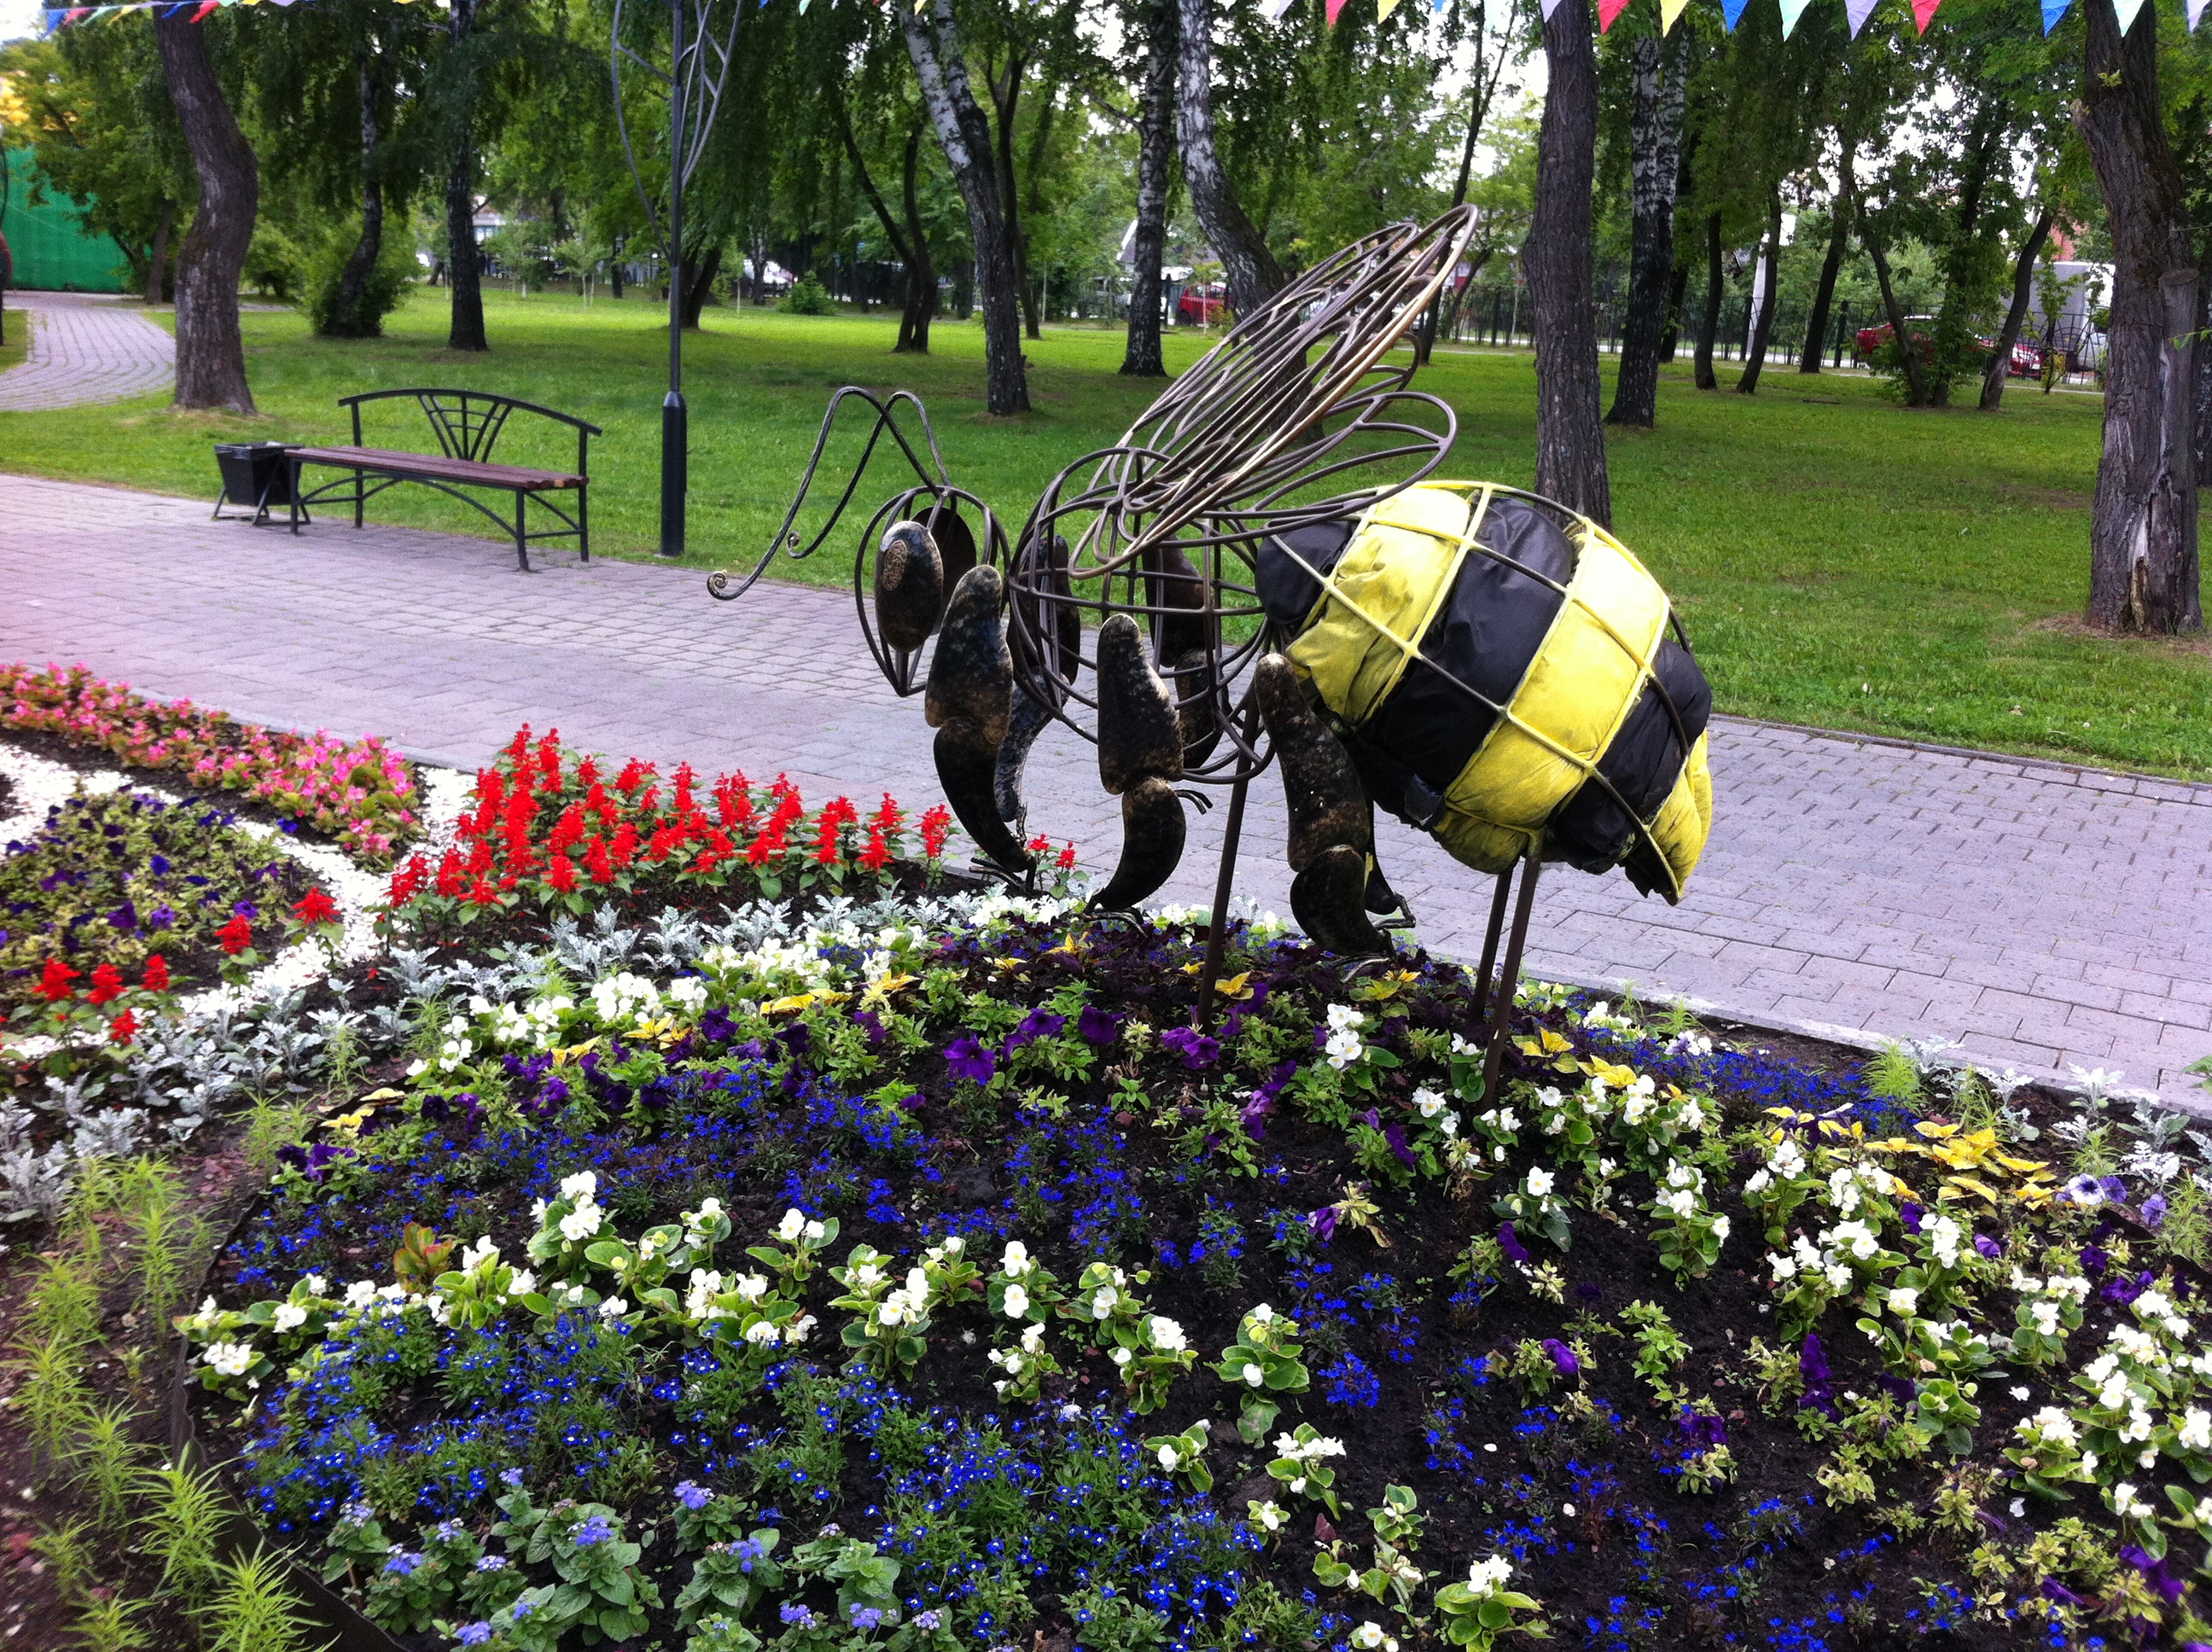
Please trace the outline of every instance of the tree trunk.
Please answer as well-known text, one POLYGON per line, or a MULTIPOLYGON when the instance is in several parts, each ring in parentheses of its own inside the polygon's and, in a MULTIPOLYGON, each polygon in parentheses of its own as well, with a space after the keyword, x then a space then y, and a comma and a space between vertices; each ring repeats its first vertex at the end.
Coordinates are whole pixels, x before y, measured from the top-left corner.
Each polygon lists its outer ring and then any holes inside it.
POLYGON ((624 249, 623 238, 618 237, 615 239, 607 264, 610 294, 611 300, 619 301, 623 300, 624 282, 623 270, 624 249))
POLYGON ((1979 401, 1982 411, 1998 411, 2008 378, 2013 350, 2020 337, 2032 300, 2036 265, 2054 222, 2052 209, 2045 206, 2024 242, 2015 263, 2012 297, 1996 350, 1984 372, 1979 401))
POLYGON ((2162 122, 2157 75, 2158 31, 2141 23, 2124 37, 2109 6, 2087 6, 2084 74, 2072 117, 2093 161, 2107 210, 2114 258, 2106 358, 2103 444, 2092 516, 2090 623, 2113 630, 2166 635, 2201 629, 2194 420, 2196 376, 2192 330, 2199 313, 2197 270, 2182 177, 2162 122))
POLYGON ((1284 285, 1285 275, 1260 231, 1244 213, 1217 153, 1211 88, 1212 68, 1211 0, 1179 0, 1180 53, 1177 100, 1179 137, 1193 208, 1214 252, 1224 266, 1230 306, 1238 317, 1254 313, 1284 285))
POLYGON ((449 53, 457 58, 451 153, 446 189, 450 309, 448 349, 471 351, 488 351, 481 286, 481 272, 474 231, 476 162, 473 118, 475 78, 473 66, 466 58, 480 0, 452 0, 449 24, 449 53))
POLYGON ((1778 186, 1770 192, 1770 218, 1764 253, 1760 301, 1747 354, 1746 364, 1735 387, 1738 394, 1755 395, 1771 335, 1774 318, 1778 309, 1778 258, 1782 222, 1782 205, 1778 186))
POLYGON ((384 222, 384 197, 377 151, 381 141, 380 107, 382 90, 370 68, 370 55, 365 47, 360 56, 357 76, 361 109, 362 214, 361 233, 342 272, 327 330, 332 337, 358 338, 381 335, 382 316, 371 313, 367 300, 368 284, 381 253, 384 222))
POLYGON ((1674 254, 1674 191, 1680 177, 1680 145, 1685 98, 1682 55, 1686 33, 1666 44, 1647 33, 1632 44, 1633 95, 1632 118, 1632 250, 1626 320, 1623 328, 1615 398, 1607 422, 1644 428, 1654 426, 1661 337, 1665 326, 1674 254))
POLYGON ((239 318, 238 287, 258 213, 258 178, 257 160, 223 94, 212 67, 202 25, 189 21, 181 7, 156 15, 156 40, 171 99, 201 185, 198 206, 181 250, 176 283, 175 405, 186 408, 222 408, 249 415, 256 411, 246 373, 239 318))
POLYGON ((1954 234, 1942 258, 1945 282, 1935 333, 1935 361, 1929 384, 1931 405, 1948 406, 1960 364, 1974 347, 1971 310, 1975 301, 1969 290, 1978 263, 1973 246, 1978 232, 1982 203, 1999 146, 2009 119, 2008 104, 1995 99, 1978 108, 1970 129, 1954 234))
POLYGON ((173 227, 176 208, 174 201, 165 197, 151 248, 143 294, 143 302, 149 306, 159 306, 166 297, 165 277, 168 258, 168 246, 173 227))
POLYGON ((687 331, 699 331, 701 313, 709 297, 726 252, 722 243, 718 242, 708 250, 703 258, 688 254, 685 260, 685 286, 681 326, 687 331))
POLYGON ((1717 381, 1712 361, 1719 323, 1723 294, 1722 215, 1717 210, 1708 215, 1705 226, 1707 282, 1693 358, 1695 387, 1703 390, 1717 389, 1717 381))
POLYGON ((1609 486, 1601 410, 1601 396, 1593 288, 1593 194, 1598 94, 1593 26, 1587 0, 1559 0, 1541 26, 1550 76, 1539 134, 1534 203, 1524 257, 1532 303, 1538 398, 1535 491, 1610 525, 1609 486))
POLYGON ((1010 49, 1003 76, 986 79, 996 117, 993 153, 1007 247, 1011 255, 1025 337, 1041 337, 1035 295, 1030 288, 1025 233, 1022 222, 1013 150, 1013 138, 1027 58, 1022 52, 1010 49))
POLYGON ((896 8, 926 106, 967 210, 983 316, 986 352, 987 404, 993 415, 1010 416, 1030 409, 1018 309, 1018 284, 1014 258, 1001 215, 998 186, 989 161, 992 152, 990 126, 972 94, 949 0, 930 0, 928 17, 902 4, 896 8))
POLYGON ((1903 308, 1896 295, 1884 246, 1867 217, 1851 169, 1849 155, 1844 157, 1841 175, 1850 198, 1850 210, 1861 225, 1860 240, 1875 269, 1884 309, 1908 388, 1908 405, 1919 408, 1929 404, 1927 380, 1917 347, 1910 337, 1903 308))
POLYGON ((2212 228, 2203 234, 2199 262, 2199 304, 2197 323, 2195 458, 2197 477, 2200 484, 2212 475, 2212 228))
POLYGON ((939 305, 938 277, 918 202, 918 178, 921 129, 918 124, 909 133, 904 155, 902 180, 902 207, 912 258, 908 267, 905 308, 901 325, 901 342, 895 349, 909 353, 928 354, 930 327, 939 305))
POLYGON ((1831 232, 1808 318, 1798 370, 1802 375, 1820 374, 1836 284, 1849 244, 1849 213, 1847 199, 1839 187, 1832 203, 1831 232))
MULTIPOLYGON (((833 92, 842 139, 859 183, 895 252, 907 271, 907 293, 893 353, 914 352, 916 256, 914 244, 893 215, 878 187, 856 141, 845 102, 833 92)), ((918 126, 910 131, 906 149, 906 186, 910 203, 921 133, 918 126)), ((926 334, 920 353, 927 352, 926 334)))
MULTIPOLYGON (((1470 180, 1473 155, 1498 77, 1492 76, 1485 82, 1482 49, 1486 35, 1486 0, 1476 0, 1471 31, 1476 44, 1474 82, 1469 86, 1469 113, 1451 203, 1455 208, 1465 203, 1470 180)), ((1412 336, 1417 366, 1427 366, 1437 338, 1444 289, 1440 288, 1412 336)), ((1462 288, 1453 289, 1453 317, 1455 323, 1462 288)), ((1466 282, 1471 284, 1475 269, 1471 268, 1466 282)))
POLYGON ((1152 9, 1145 77, 1139 110, 1139 154, 1135 224, 1132 242, 1132 283, 1122 374, 1144 377, 1165 376, 1162 346, 1163 265, 1175 143, 1176 66, 1180 44, 1177 0, 1156 0, 1152 9))
POLYGON ((1676 258, 1670 276, 1666 303, 1665 320, 1658 348, 1658 360, 1662 365, 1670 364, 1676 359, 1682 315, 1685 305, 1689 270, 1687 252, 1678 238, 1676 258))

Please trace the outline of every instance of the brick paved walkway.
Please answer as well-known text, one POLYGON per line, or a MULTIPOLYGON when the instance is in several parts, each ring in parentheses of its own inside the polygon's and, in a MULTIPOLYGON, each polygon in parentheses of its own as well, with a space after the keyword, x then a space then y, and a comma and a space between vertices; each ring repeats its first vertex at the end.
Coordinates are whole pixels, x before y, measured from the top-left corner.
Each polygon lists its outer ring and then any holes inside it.
MULTIPOLYGON (((935 797, 920 704, 896 702, 866 659, 848 594, 765 585, 733 605, 711 602, 696 572, 547 555, 544 571, 525 577, 495 541, 323 524, 300 537, 207 519, 204 504, 0 475, 0 659, 79 660, 154 692, 187 695, 256 720, 388 734, 414 750, 481 762, 524 720, 607 751, 792 774, 811 795, 843 791, 865 802, 886 787, 917 807, 935 797)), ((1625 881, 1553 868, 1541 883, 1530 969, 1585 981, 1624 978, 1747 1013, 1906 1037, 1960 1038, 1984 1063, 2037 1072, 2101 1066, 2177 1096, 2191 1089, 2179 1071, 2212 1045, 2212 788, 2008 759, 1954 755, 1723 719, 1713 734, 1717 818, 1712 845, 1682 907, 1637 898, 1625 881)), ((1117 805, 1098 789, 1091 751, 1056 729, 1031 761, 1032 823, 1109 864, 1118 842, 1117 805)), ((1384 863, 1424 920, 1424 938, 1456 952, 1478 948, 1489 887, 1403 829, 1385 826, 1384 863)), ((1283 811, 1271 777, 1255 787, 1239 887, 1286 913, 1283 811)), ((1222 815, 1198 819, 1174 898, 1206 900, 1222 815)))
POLYGON ((110 295, 18 291, 8 295, 9 308, 30 311, 33 318, 29 353, 23 363, 0 375, 0 410, 52 410, 85 404, 111 402, 171 386, 175 340, 141 310, 110 295))

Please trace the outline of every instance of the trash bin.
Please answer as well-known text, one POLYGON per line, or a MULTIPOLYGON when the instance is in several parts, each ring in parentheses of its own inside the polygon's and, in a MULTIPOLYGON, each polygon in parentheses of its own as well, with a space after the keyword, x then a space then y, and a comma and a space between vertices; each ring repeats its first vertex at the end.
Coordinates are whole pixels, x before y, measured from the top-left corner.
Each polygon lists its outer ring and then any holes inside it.
POLYGON ((295 445, 278 442, 216 443, 215 451, 222 484, 215 514, 221 520, 225 502, 249 503, 254 507, 251 521, 258 524, 265 520, 270 507, 292 505, 292 468, 285 459, 295 445))

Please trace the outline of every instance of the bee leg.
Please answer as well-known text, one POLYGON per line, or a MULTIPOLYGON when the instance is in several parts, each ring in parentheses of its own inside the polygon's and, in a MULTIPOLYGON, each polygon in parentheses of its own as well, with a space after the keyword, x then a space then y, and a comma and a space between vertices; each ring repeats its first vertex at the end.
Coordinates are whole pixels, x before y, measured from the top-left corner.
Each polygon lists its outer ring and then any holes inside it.
POLYGON ((1279 653, 1264 657, 1255 668, 1255 693, 1283 774, 1290 825, 1287 858, 1295 875, 1291 894, 1292 914, 1307 934, 1327 951, 1352 955, 1388 954, 1389 944, 1370 922, 1364 909, 1372 873, 1373 829, 1370 806, 1349 754, 1306 703, 1289 661, 1279 653))
POLYGON ((961 823, 985 854, 1010 874, 1027 875, 1032 861, 998 811, 994 787, 999 756, 1011 728, 1013 692, 1012 663, 1000 619, 1002 580, 997 569, 986 564, 969 570, 957 585, 945 611, 924 696, 926 720, 937 730, 934 759, 947 801, 961 823))
POLYGON ((1120 859, 1110 882, 1091 899, 1094 907, 1127 910, 1160 889, 1179 864, 1186 831, 1182 804, 1171 784, 1182 775, 1182 745, 1174 695, 1147 660, 1143 637, 1133 618, 1116 613, 1101 629, 1097 647, 1098 741, 1100 778, 1106 791, 1121 796, 1124 840, 1120 859))

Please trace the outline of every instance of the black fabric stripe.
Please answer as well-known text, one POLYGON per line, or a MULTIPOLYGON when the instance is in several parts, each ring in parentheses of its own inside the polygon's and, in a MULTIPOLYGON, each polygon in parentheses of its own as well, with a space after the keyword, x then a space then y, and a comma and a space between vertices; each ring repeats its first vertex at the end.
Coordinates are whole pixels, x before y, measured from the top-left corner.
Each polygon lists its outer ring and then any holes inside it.
MULTIPOLYGON (((1692 744, 1705 730, 1711 711, 1711 687, 1689 652, 1668 635, 1653 662, 1657 684, 1648 683, 1595 768, 1638 817, 1648 820, 1665 800, 1687 756, 1659 689, 1663 686, 1692 744)), ((1665 888, 1670 880, 1627 813, 1604 787, 1587 779, 1554 814, 1547 840, 1555 856, 1586 872, 1603 872, 1629 857, 1630 875, 1643 894, 1665 888)))
POLYGON ((1355 525, 1347 519, 1305 526, 1262 541, 1256 557, 1255 586, 1262 608, 1270 619, 1289 634, 1301 630, 1323 590, 1318 574, 1332 571, 1350 542, 1355 525), (1297 554, 1295 557, 1285 551, 1285 544, 1297 554), (1300 565, 1300 558, 1316 572, 1300 565))
MULTIPOLYGON (((1446 671, 1498 705, 1509 703, 1544 641, 1563 599, 1538 578, 1476 553, 1469 553, 1449 598, 1421 640, 1421 653, 1361 734, 1392 762, 1414 774, 1436 794, 1446 793, 1483 743, 1496 715, 1446 677, 1446 671)), ((1563 586, 1571 581, 1576 561, 1572 544, 1553 520, 1516 499, 1495 498, 1476 534, 1477 544, 1492 548, 1563 586)))

